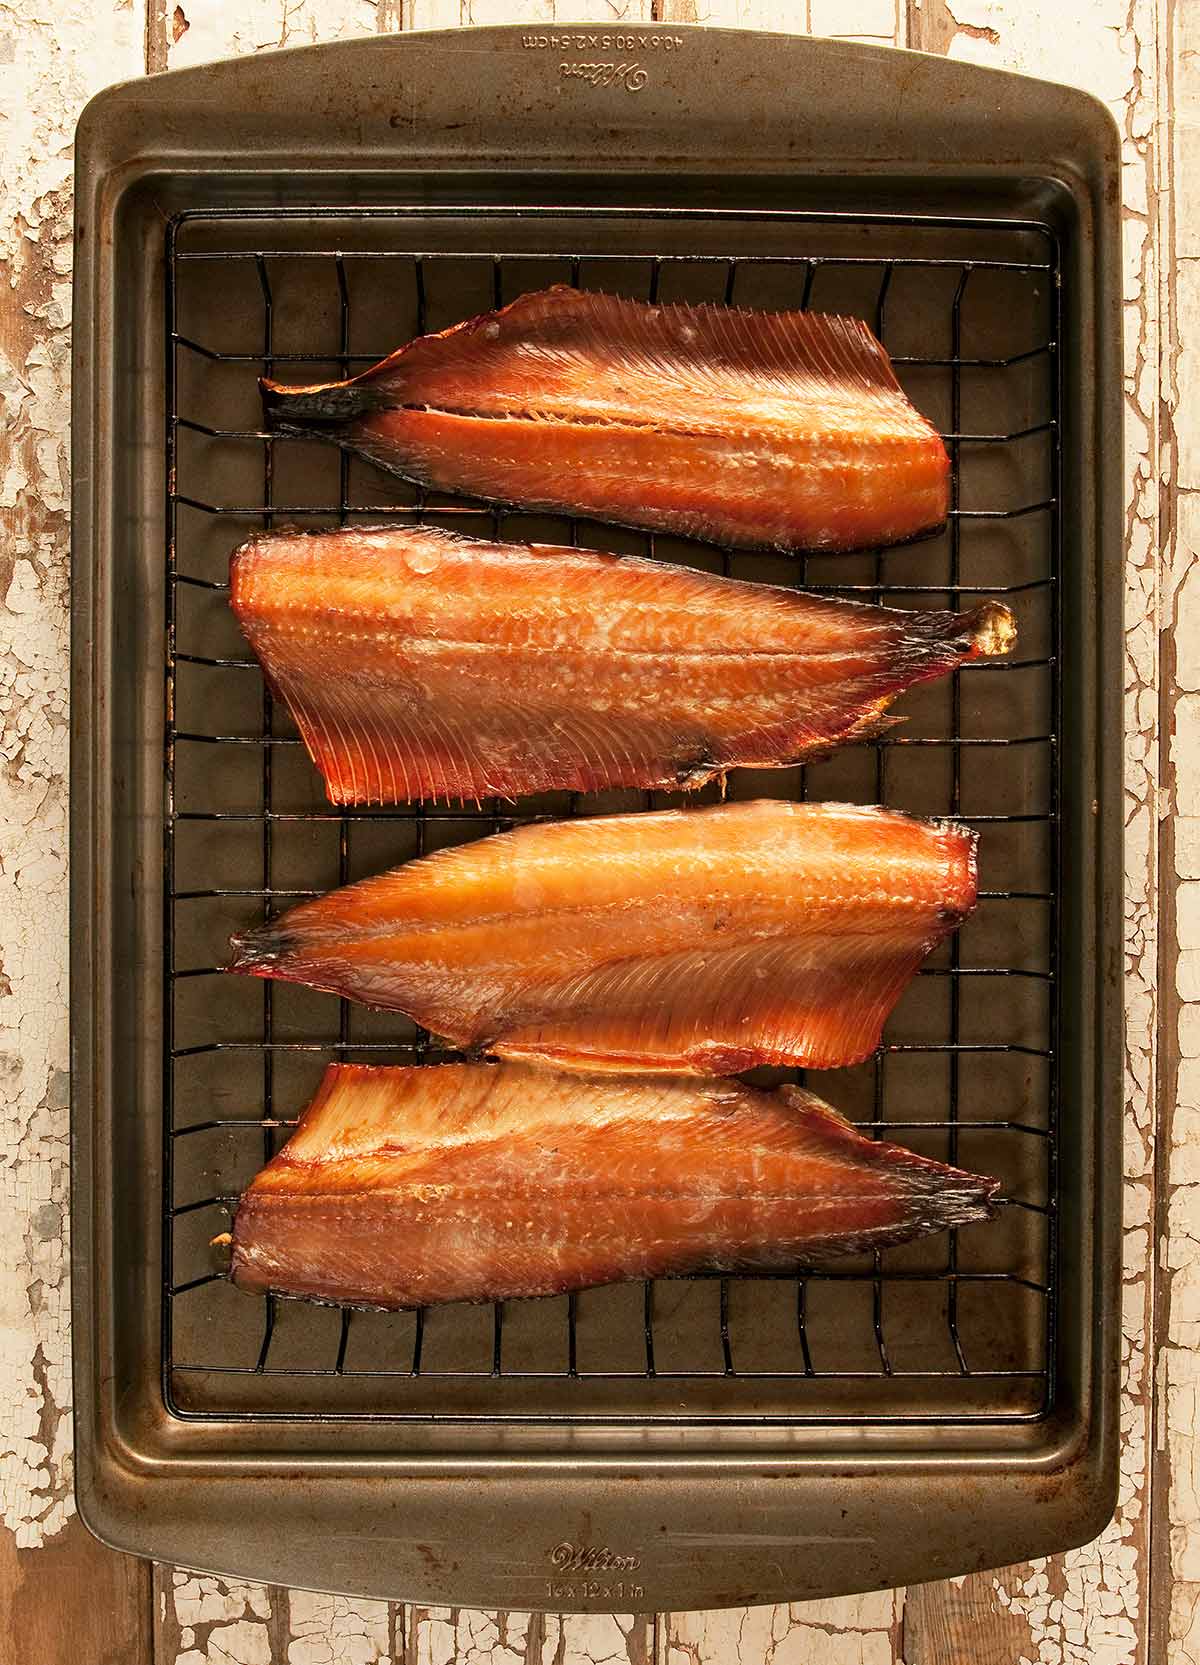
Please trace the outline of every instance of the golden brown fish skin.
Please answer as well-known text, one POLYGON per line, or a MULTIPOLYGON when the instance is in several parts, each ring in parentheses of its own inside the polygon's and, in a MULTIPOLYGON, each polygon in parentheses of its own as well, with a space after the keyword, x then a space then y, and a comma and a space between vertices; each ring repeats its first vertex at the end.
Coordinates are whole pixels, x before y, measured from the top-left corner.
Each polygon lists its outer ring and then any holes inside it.
POLYGON ((258 534, 231 557, 232 608, 277 694, 285 700, 335 804, 508 797, 544 791, 697 787, 737 766, 775 767, 802 761, 890 726, 887 707, 899 692, 978 656, 1006 651, 1016 634, 1011 612, 995 601, 967 613, 897 611, 735 580, 662 563, 575 548, 486 542, 419 526, 258 534))
POLYGON ((236 1212, 231 1275, 241 1288, 388 1308, 560 1293, 612 1282, 698 1272, 784 1271, 845 1253, 870 1250, 991 1216, 998 1180, 968 1173, 861 1135, 825 1103, 796 1086, 767 1093, 735 1082, 571 1076, 510 1064, 461 1064, 410 1068, 331 1065, 289 1143, 252 1182, 236 1212))
POLYGON ((456 1046, 582 1070, 730 1074, 762 1064, 833 1067, 863 1060, 877 1047, 883 1023, 924 957, 970 913, 976 902, 975 834, 954 822, 926 822, 876 807, 760 801, 700 809, 534 824, 432 855, 293 908, 279 919, 234 937, 231 970, 303 983, 409 1016, 456 1046))
POLYGON ((940 436, 900 390, 886 352, 861 320, 811 313, 767 313, 710 305, 654 305, 555 286, 437 334, 419 338, 348 382, 290 388, 269 379, 262 383, 266 412, 276 431, 330 438, 416 484, 529 508, 587 516, 734 546, 798 550, 851 550, 907 541, 940 527, 948 513, 949 461, 940 436))

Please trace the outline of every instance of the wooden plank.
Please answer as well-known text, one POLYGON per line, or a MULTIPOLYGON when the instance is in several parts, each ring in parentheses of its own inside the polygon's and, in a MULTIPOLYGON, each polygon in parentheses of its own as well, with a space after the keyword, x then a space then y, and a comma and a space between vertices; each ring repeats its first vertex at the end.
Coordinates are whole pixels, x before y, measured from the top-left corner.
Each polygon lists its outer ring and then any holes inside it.
MULTIPOLYGON (((399 1665, 404 1656, 404 1611, 398 1604, 319 1596, 159 1566, 154 1568, 154 1665, 310 1665, 399 1665)), ((174 68, 279 47, 296 46, 397 30, 405 24, 404 0, 300 0, 183 0, 171 10, 172 0, 147 0, 147 56, 152 67, 174 68)))
POLYGON ((909 1587, 905 1598, 901 1651, 904 1665, 944 1665, 947 1661, 970 1660, 972 1665, 1013 1665, 1029 1652, 1030 1626, 1024 1617, 1012 1614, 999 1602, 994 1574, 981 1572, 959 1580, 909 1587))
POLYGON ((1160 290, 1164 340, 1163 445, 1165 610, 1169 634, 1162 719, 1166 761, 1162 859, 1165 879, 1178 885, 1163 918, 1163 1066, 1159 1085, 1166 1118, 1155 1234, 1163 1275, 1155 1363, 1161 1388, 1159 1474, 1152 1525, 1154 1589, 1150 1633, 1151 1656, 1178 1665, 1200 1659, 1200 1489, 1195 1454, 1200 1415, 1200 1175, 1196 1141, 1200 1134, 1200 660, 1200 405, 1200 238, 1194 220, 1200 197, 1196 165, 1200 153, 1200 20, 1194 6, 1167 6, 1159 59, 1171 96, 1171 128, 1160 214, 1174 239, 1175 264, 1166 268, 1160 290))
POLYGON ((161 31, 155 43, 154 61, 170 69, 277 47, 295 46, 377 33, 379 18, 376 0, 180 0, 179 5, 167 0, 170 15, 151 18, 155 31, 161 31))
POLYGON ((17 1549, 12 1533, 0 1530, 0 1660, 7 1665, 121 1665, 142 1665, 150 1659, 151 1610, 147 1564, 108 1549, 93 1538, 76 1515, 63 1528, 36 1548, 17 1549))
POLYGON ((654 1655, 652 1625, 646 1620, 627 1615, 557 1615, 417 1607, 409 1610, 410 1639, 408 1659, 411 1665, 544 1665, 650 1665, 654 1655))
POLYGON ((402 0, 404 29, 442 29, 463 26, 515 23, 547 25, 555 22, 607 24, 611 27, 620 24, 649 24, 653 19, 653 0, 575 0, 575 4, 565 4, 560 0, 402 0))
MULTIPOLYGON (((799 34, 812 32, 810 25, 810 9, 812 0, 793 0, 789 5, 777 0, 658 0, 657 11, 662 22, 697 23, 715 26, 782 30, 799 34)), ((850 0, 848 10, 852 12, 854 0, 850 0)))
POLYGON ((1153 1363, 1150 1342, 1155 1289, 1150 1231, 1154 1213, 1157 972, 1158 968, 1160 767, 1157 734, 1161 613, 1160 392, 1164 351, 1158 324, 1161 157, 1159 136, 1167 124, 1155 50, 1158 14, 1153 0, 1062 0, 1050 30, 1040 9, 1003 0, 979 0, 954 12, 940 0, 924 0, 909 10, 915 45, 1084 86, 1109 104, 1122 130, 1125 261, 1127 619, 1126 656, 1126 980, 1125 1297, 1122 1332, 1121 1496, 1115 1520, 1096 1542, 1063 1556, 910 1592, 902 1625, 906 1665, 960 1658, 996 1665, 1027 1659, 1058 1665, 1130 1665, 1152 1658, 1146 1642, 1150 1601, 1149 1456, 1153 1442, 1153 1363))
POLYGON ((884 1665, 903 1665, 899 1651, 901 1615, 905 1592, 899 1590, 821 1601, 673 1614, 665 1622, 665 1665, 777 1665, 884 1665))
POLYGON ((156 1565, 154 1572, 154 1665, 402 1665, 407 1658, 403 1609, 394 1604, 264 1586, 156 1565))
MULTIPOLYGON (((821 1660, 821 1665, 901 1665, 900 1641, 905 1592, 897 1590, 823 1601, 713 1611, 664 1614, 659 1621, 665 1644, 665 1665, 755 1665, 769 1660, 775 1665, 821 1660)), ((802 18, 796 15, 799 8, 771 0, 662 0, 663 20, 808 32, 879 45, 904 44, 907 14, 899 11, 894 0, 805 0, 802 18)))
MULTIPOLYGON (((646 1665, 653 1653, 653 1620, 647 1616, 509 1614, 462 1609, 405 1609, 395 1604, 267 1588, 160 1567, 155 1569, 156 1611, 155 1665, 402 1665, 525 1665, 526 1660, 562 1665, 646 1665)), ((338 38, 379 29, 455 27, 472 22, 555 22, 555 0, 388 0, 377 9, 367 0, 183 0, 188 9, 186 33, 165 16, 149 15, 154 60, 173 66, 277 46, 338 38)), ((578 0, 557 9, 569 21, 651 21, 650 0, 630 0, 621 8, 602 0, 578 0)))
POLYGON ((78 111, 97 88, 142 69, 143 40, 141 14, 111 1, 66 0, 51 10, 34 0, 20 0, 0 15, 0 61, 5 65, 0 189, 0 725, 0 1659, 62 1665, 69 1661, 143 1659, 150 1615, 147 1569, 96 1544, 75 1515, 72 1491, 67 1238, 68 1053, 66 1006, 66 864, 68 489, 72 134, 78 111))

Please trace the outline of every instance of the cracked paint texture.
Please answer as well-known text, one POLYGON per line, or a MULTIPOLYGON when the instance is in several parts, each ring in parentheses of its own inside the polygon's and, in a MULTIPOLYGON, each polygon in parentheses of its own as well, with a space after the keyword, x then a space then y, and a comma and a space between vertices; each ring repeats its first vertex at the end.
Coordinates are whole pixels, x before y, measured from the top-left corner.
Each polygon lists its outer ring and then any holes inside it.
POLYGON ((1148 1658, 1148 1487, 1152 1374, 1150 1351, 1158 954, 1159 824, 1163 810, 1157 735, 1161 617, 1160 395, 1164 351, 1160 333, 1162 200, 1169 164, 1161 141, 1165 99, 1158 52, 1159 7, 1141 0, 975 0, 948 13, 954 27, 944 47, 951 56, 1066 80, 1089 90, 1110 107, 1121 129, 1124 238, 1126 478, 1126 906, 1125 1296, 1123 1310, 1120 1498, 1114 1522, 1094 1543, 1069 1554, 994 1575, 997 1605, 1029 1626, 1029 1658, 1047 1665, 1131 1665, 1148 1658))
POLYGON ((728 1660, 763 1665, 804 1665, 819 1659, 823 1665, 892 1665, 896 1657, 895 1640, 904 1592, 883 1590, 852 1598, 671 1615, 665 1665, 717 1665, 728 1660))
POLYGON ((294 47, 378 32, 376 0, 188 0, 182 8, 184 27, 171 23, 165 66, 174 69, 225 57, 282 47, 294 47))
POLYGON ((276 1665, 271 1631, 272 1605, 269 1592, 264 1587, 176 1570, 168 1571, 158 1591, 159 1613, 158 1638, 169 1650, 170 1665, 276 1665))
POLYGON ((408 1610, 414 1665, 649 1665, 649 1630, 644 1620, 618 1615, 551 1615, 436 1608, 415 1608, 408 1610))
POLYGON ((1193 13, 1178 7, 1173 14, 1169 52, 1174 97, 1172 222, 1178 256, 1176 302, 1170 314, 1172 374, 1164 393, 1175 424, 1176 497, 1173 541, 1168 553, 1168 603, 1172 632, 1172 678, 1167 690, 1170 749, 1170 858, 1174 881, 1174 970, 1171 1009, 1176 1047, 1174 1080, 1167 1073, 1163 1084, 1171 1115, 1161 1256, 1167 1288, 1166 1327, 1159 1360, 1163 1399, 1159 1436, 1168 1477, 1169 1534, 1163 1575, 1170 1588, 1165 1634, 1167 1665, 1196 1665, 1200 1660, 1200 1469, 1195 1452, 1200 1421, 1200 1065, 1200 635, 1200 346, 1200 244, 1195 225, 1200 127, 1200 40, 1193 13))
POLYGON ((5 1408, 0 1454, 0 1515, 19 1549, 36 1545, 62 1527, 72 1510, 67 1257, 68 1060, 66 1011, 67 525, 68 487, 71 137, 77 113, 93 92, 141 67, 141 21, 132 10, 69 0, 54 12, 0 4, 0 127, 5 165, 0 170, 0 405, 5 439, 0 466, 0 1260, 0 1402, 5 1408))

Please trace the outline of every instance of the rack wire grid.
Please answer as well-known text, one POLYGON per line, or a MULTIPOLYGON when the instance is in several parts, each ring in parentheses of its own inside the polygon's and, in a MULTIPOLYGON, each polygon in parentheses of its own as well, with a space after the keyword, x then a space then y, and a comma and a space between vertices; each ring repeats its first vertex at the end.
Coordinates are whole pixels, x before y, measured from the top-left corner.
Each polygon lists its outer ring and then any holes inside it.
POLYGON ((165 278, 168 339, 164 892, 163 1367, 167 1403, 185 1417, 458 1416, 489 1420, 778 1418, 844 1424, 1036 1421, 1053 1394, 1058 1177, 1057 990, 1060 283, 1055 233, 1037 222, 884 215, 479 209, 188 213, 169 226, 165 278), (809 1083, 872 1133, 1001 1177, 1003 1204, 995 1222, 785 1276, 700 1276, 535 1300, 385 1314, 247 1296, 233 1289, 210 1249, 252 1173, 276 1152, 329 1060, 427 1062, 446 1055, 410 1022, 306 990, 223 975, 229 932, 304 897, 436 848, 549 815, 616 812, 680 801, 664 794, 557 795, 511 804, 333 809, 227 609, 227 556, 256 529, 420 518, 506 537, 580 542, 898 606, 969 605, 972 597, 1003 596, 1018 614, 1021 636, 1013 659, 975 663, 904 698, 905 729, 800 769, 731 775, 728 793, 874 802, 962 819, 981 831, 981 902, 976 914, 913 982, 868 1066, 809 1076, 809 1083), (954 470, 947 529, 900 549, 837 557, 739 554, 412 489, 331 447, 273 438, 261 428, 256 378, 277 373, 304 383, 351 374, 400 344, 556 280, 643 297, 852 312, 872 323, 912 398, 941 427, 954 470))

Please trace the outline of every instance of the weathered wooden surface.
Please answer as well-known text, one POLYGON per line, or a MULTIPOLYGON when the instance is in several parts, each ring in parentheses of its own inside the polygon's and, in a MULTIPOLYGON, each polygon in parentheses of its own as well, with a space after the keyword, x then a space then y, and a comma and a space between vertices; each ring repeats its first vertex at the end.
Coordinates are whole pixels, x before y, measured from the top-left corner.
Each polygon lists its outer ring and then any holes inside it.
POLYGON ((0 1665, 16 1659, 167 1665, 641 1665, 958 1665, 1144 1665, 1200 1663, 1200 1489, 1193 1458, 1200 1376, 1200 1087, 1200 585, 1194 556, 1200 525, 1200 398, 1200 233, 1190 209, 1200 155, 1200 7, 1175 0, 703 0, 144 0, 12 0, 0 8, 0 256, 8 281, 0 287, 0 599, 0 1234, 0 1665), (220 56, 377 31, 556 17, 680 21, 803 30, 921 47, 1086 85, 1113 108, 1125 138, 1127 502, 1127 1058, 1123 1481, 1119 1516, 1098 1542, 1064 1557, 905 1592, 729 1613, 567 1618, 413 1609, 242 1585, 163 1568, 148 1570, 96 1547, 72 1515, 66 1285, 65 736, 70 132, 82 102, 107 81, 220 56))
POLYGON ((144 21, 136 9, 102 0, 65 0, 55 7, 0 7, 0 270, 0 846, 0 1405, 0 1660, 137 1659, 150 1630, 147 1572, 101 1549, 72 1515, 67 1256, 66 792, 68 487, 71 137, 78 110, 95 90, 142 68, 144 21))

